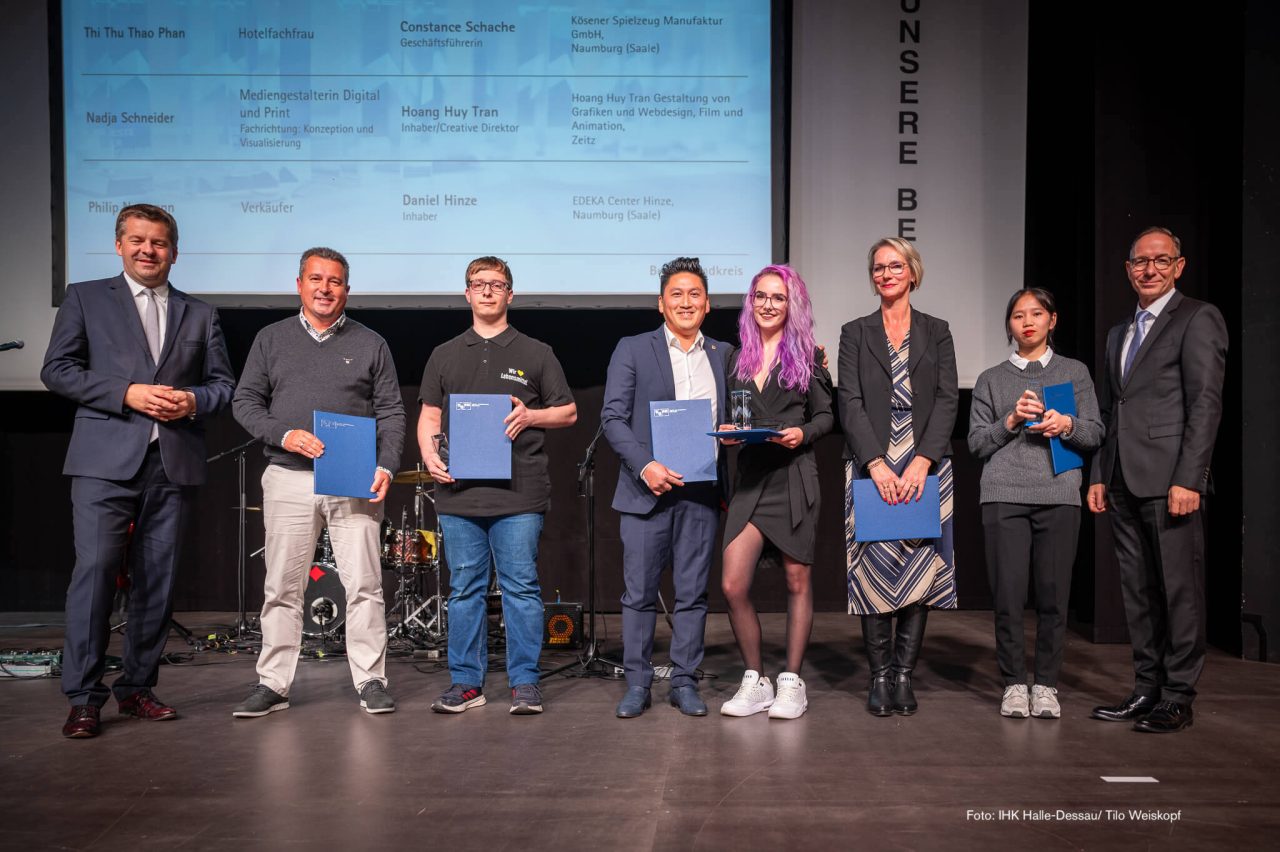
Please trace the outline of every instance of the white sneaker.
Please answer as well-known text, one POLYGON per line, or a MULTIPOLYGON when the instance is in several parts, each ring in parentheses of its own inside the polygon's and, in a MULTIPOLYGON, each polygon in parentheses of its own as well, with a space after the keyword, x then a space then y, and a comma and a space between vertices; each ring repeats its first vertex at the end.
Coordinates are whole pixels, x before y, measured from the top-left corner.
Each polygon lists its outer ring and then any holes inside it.
POLYGON ((755 670, 747 670, 739 688, 733 698, 723 704, 720 709, 721 715, 737 717, 749 716, 768 709, 774 704, 774 689, 768 678, 762 678, 755 670))
POLYGON ((807 695, 804 681, 796 674, 788 672, 780 673, 777 683, 777 697, 769 711, 769 718, 786 719, 792 719, 799 718, 807 709, 807 695))
POLYGON ((1027 718, 1030 713, 1028 701, 1028 690, 1026 684, 1014 684, 1006 687, 1000 709, 1001 715, 1006 717, 1021 718, 1027 718))
POLYGON ((1060 718, 1061 714, 1060 704, 1056 697, 1056 688, 1035 684, 1032 689, 1031 715, 1040 718, 1060 718))

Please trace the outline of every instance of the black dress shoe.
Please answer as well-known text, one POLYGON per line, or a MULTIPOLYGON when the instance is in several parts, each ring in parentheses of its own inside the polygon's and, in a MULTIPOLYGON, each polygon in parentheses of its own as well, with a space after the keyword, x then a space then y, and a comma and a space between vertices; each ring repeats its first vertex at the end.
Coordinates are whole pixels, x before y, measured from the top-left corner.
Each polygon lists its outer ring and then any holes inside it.
POLYGON ((1135 721, 1144 717, 1154 709, 1159 702, 1156 697, 1133 694, 1118 704, 1095 707, 1091 714, 1091 718, 1108 721, 1135 721))
POLYGON ((96 737, 100 732, 100 711, 98 707, 86 704, 72 706, 67 719, 62 728, 63 737, 74 738, 89 738, 96 737))
POLYGON ((1181 704, 1171 701, 1161 701, 1143 718, 1135 722, 1133 727, 1135 731, 1157 733, 1170 733, 1179 731, 1192 725, 1193 717, 1191 704, 1181 704))

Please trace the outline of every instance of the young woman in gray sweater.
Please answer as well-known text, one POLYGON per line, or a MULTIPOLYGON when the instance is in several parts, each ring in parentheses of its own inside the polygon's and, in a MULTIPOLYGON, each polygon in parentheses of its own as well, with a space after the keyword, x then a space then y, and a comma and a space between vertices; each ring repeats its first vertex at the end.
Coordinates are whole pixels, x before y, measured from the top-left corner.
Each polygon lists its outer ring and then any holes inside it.
POLYGON ((1014 292, 1006 311, 1006 336, 1017 347, 1008 359, 980 374, 973 393, 968 441, 971 452, 984 462, 980 493, 989 579, 994 601, 997 660, 1005 686, 1000 714, 1011 717, 1060 718, 1061 712, 1056 694, 1063 653, 1068 602, 1080 520, 1081 468, 1054 473, 1049 439, 1058 437, 1066 447, 1084 455, 1100 446, 1104 430, 1091 377, 1083 364, 1052 351, 1057 315, 1052 293, 1036 287, 1014 292), (1028 694, 1023 634, 1023 612, 1030 580, 1035 584, 1037 620, 1034 684, 1028 694), (1076 415, 1044 409, 1042 388, 1068 382, 1072 384, 1076 415))

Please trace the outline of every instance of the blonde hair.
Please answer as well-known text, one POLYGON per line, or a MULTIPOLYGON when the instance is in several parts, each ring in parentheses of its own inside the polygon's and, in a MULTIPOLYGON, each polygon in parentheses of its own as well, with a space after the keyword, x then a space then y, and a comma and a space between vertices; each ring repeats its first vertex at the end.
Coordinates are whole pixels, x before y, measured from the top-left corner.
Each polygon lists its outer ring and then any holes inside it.
POLYGON ((912 273, 911 291, 918 289, 922 284, 924 272, 923 262, 919 253, 911 241, 898 237, 884 237, 873 244, 869 250, 867 264, 868 274, 871 281, 873 294, 877 292, 871 270, 875 263, 875 255, 881 248, 888 247, 893 249, 903 257, 912 273))

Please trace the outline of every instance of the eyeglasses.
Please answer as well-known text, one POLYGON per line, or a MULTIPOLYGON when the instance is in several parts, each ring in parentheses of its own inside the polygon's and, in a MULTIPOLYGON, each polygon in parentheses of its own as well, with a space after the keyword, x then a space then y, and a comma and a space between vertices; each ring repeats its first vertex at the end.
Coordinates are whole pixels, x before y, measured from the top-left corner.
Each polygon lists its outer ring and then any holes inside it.
POLYGON ((755 306, 759 307, 764 305, 767 301, 776 309, 780 309, 785 307, 787 303, 787 297, 781 293, 769 294, 757 290, 752 293, 751 299, 755 306))
POLYGON ((468 282, 468 286, 471 292, 479 294, 490 288, 495 293, 505 293, 509 291, 511 286, 508 282, 500 281, 486 281, 475 279, 468 282))
POLYGON ((880 264, 874 265, 871 269, 871 273, 874 277, 878 277, 882 275, 887 271, 893 275, 900 275, 905 271, 906 265, 901 262, 893 262, 889 264, 880 264))
POLYGON ((1132 270, 1136 272, 1141 272, 1145 270, 1149 264, 1154 266, 1156 270, 1163 272, 1171 268, 1179 257, 1174 256, 1161 255, 1153 258, 1143 257, 1132 258, 1126 262, 1132 270))

